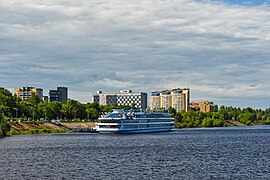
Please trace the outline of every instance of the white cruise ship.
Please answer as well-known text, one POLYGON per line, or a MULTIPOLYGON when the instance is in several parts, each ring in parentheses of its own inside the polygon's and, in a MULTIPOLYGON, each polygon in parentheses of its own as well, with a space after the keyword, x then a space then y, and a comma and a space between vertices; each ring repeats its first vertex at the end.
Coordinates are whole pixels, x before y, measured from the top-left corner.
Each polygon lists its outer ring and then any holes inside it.
POLYGON ((170 131, 173 129, 175 122, 174 123, 174 118, 171 118, 170 114, 168 112, 160 111, 135 112, 131 110, 125 111, 122 109, 118 109, 109 114, 99 118, 99 122, 95 123, 96 127, 96 131, 102 133, 138 133, 155 132, 159 132, 170 131))

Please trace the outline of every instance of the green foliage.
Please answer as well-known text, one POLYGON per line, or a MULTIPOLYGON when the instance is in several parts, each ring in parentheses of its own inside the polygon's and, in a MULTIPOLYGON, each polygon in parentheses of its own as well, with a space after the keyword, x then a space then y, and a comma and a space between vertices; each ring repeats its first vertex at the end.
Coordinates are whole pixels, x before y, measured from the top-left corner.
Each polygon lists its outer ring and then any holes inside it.
POLYGON ((170 115, 174 117, 175 116, 177 112, 176 109, 170 107, 168 110, 169 110, 169 113, 172 114, 170 115))
MULTIPOLYGON (((84 120, 95 121, 103 112, 110 112, 114 109, 130 109, 130 106, 108 106, 100 105, 97 103, 91 103, 83 104, 74 100, 68 100, 66 104, 63 104, 59 102, 44 102, 34 95, 33 97, 27 100, 23 101, 6 90, 0 90, 0 113, 1 117, 0 126, 0 135, 6 134, 10 127, 8 123, 10 121, 14 122, 19 121, 26 121, 30 123, 34 123, 38 120, 44 120, 59 119, 67 121, 79 121, 84 120)), ((176 112, 176 110, 172 108, 169 109, 170 114, 175 118, 175 127, 179 128, 204 127, 230 126, 235 121, 240 122, 246 125, 266 124, 270 124, 270 110, 253 109, 249 107, 241 109, 230 106, 228 107, 220 106, 219 110, 216 105, 213 112, 204 113, 195 111, 181 112, 176 112)), ((40 133, 40 129, 33 132, 28 133, 40 133)), ((44 132, 48 130, 41 130, 44 132)), ((11 134, 16 132, 10 132, 11 134)))
POLYGON ((2 115, 0 115, 0 137, 6 136, 9 130, 10 130, 10 126, 5 119, 5 118, 2 117, 2 115))
POLYGON ((202 124, 203 127, 213 127, 214 122, 213 119, 209 118, 211 117, 207 117, 203 119, 202 124))
POLYGON ((12 130, 8 132, 8 135, 19 135, 34 134, 39 134, 54 133, 64 133, 69 131, 65 129, 56 129, 40 128, 41 129, 36 128, 36 129, 27 130, 23 131, 18 131, 12 130))
POLYGON ((60 118, 62 111, 61 113, 62 107, 62 103, 58 102, 54 102, 46 103, 48 102, 42 103, 44 102, 40 103, 39 103, 37 107, 37 111, 39 115, 40 118, 49 119, 56 119, 60 118))
POLYGON ((73 100, 68 100, 66 104, 63 104, 63 108, 62 110, 64 114, 64 115, 68 120, 75 119, 84 119, 86 116, 86 110, 85 105, 84 105, 77 101, 73 100))
POLYGON ((250 112, 246 112, 244 113, 239 115, 238 118, 240 122, 244 124, 249 125, 255 120, 254 118, 254 114, 250 112))
POLYGON ((269 109, 265 110, 257 109, 255 110, 249 107, 247 108, 242 109, 233 107, 229 107, 221 106, 219 110, 215 112, 209 112, 205 113, 193 111, 183 112, 179 112, 175 114, 175 123, 176 121, 175 127, 177 128, 194 127, 213 127, 232 126, 234 125, 234 121, 242 123, 246 125, 261 125, 270 124, 270 111, 269 109))
POLYGON ((174 115, 175 121, 177 123, 182 123, 182 121, 183 117, 181 113, 176 113, 175 117, 174 115))

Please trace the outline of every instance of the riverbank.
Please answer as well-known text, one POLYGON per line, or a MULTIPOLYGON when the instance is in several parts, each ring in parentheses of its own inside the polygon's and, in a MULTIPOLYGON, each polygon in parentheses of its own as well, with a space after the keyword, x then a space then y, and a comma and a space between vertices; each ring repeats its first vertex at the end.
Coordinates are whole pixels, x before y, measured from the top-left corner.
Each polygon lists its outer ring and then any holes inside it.
POLYGON ((91 128, 95 127, 95 123, 93 122, 61 122, 61 126, 62 124, 63 126, 69 128, 67 129, 78 128, 91 128))
POLYGON ((227 123, 231 124, 231 126, 247 126, 247 125, 237 121, 232 121, 227 123))
MULTIPOLYGON (((46 122, 16 122, 11 125, 11 127, 10 131, 6 134, 11 135, 31 134, 36 134, 55 133, 65 133, 72 132, 74 128, 75 129, 92 128, 96 127, 94 122, 61 122, 61 124, 54 124, 46 122)), ((245 124, 237 122, 238 121, 229 121, 231 122, 226 122, 228 123, 227 126, 246 126, 245 124)))
POLYGON ((54 133, 63 133, 72 132, 72 130, 70 129, 76 128, 83 127, 81 128, 90 127, 94 127, 94 123, 92 122, 75 122, 65 123, 61 123, 61 125, 54 124, 45 122, 16 122, 11 125, 11 128, 9 132, 8 131, 8 135, 12 135, 29 134, 35 134, 54 133))
POLYGON ((10 130, 8 133, 8 135, 12 135, 29 134, 36 134, 53 133, 57 133, 68 132, 69 130, 65 128, 49 123, 35 122, 16 122, 11 125, 11 129, 10 130))

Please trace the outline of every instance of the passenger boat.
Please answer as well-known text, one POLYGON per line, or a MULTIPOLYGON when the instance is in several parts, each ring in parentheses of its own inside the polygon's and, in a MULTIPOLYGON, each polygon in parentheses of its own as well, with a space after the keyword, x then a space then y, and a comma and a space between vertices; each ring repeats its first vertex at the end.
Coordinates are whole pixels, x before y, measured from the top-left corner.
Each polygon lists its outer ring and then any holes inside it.
POLYGON ((95 128, 97 132, 102 133, 138 133, 157 132, 161 132, 170 131, 173 129, 175 122, 174 123, 174 118, 172 118, 168 112, 164 111, 147 111, 143 112, 139 111, 129 110, 126 111, 122 109, 117 109, 119 110, 113 110, 113 112, 103 116, 99 118, 99 122, 95 123, 95 128))

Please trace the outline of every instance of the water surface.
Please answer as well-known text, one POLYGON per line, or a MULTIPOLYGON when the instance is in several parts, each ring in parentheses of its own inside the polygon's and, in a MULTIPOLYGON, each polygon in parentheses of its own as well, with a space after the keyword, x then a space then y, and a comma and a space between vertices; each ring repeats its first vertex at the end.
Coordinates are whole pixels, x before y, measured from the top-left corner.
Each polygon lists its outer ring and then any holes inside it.
POLYGON ((254 127, 216 128, 194 129, 182 129, 167 133, 119 135, 85 134, 61 134, 29 135, 13 136, 0 139, 0 179, 270 179, 270 127, 266 126, 257 126, 254 127))

